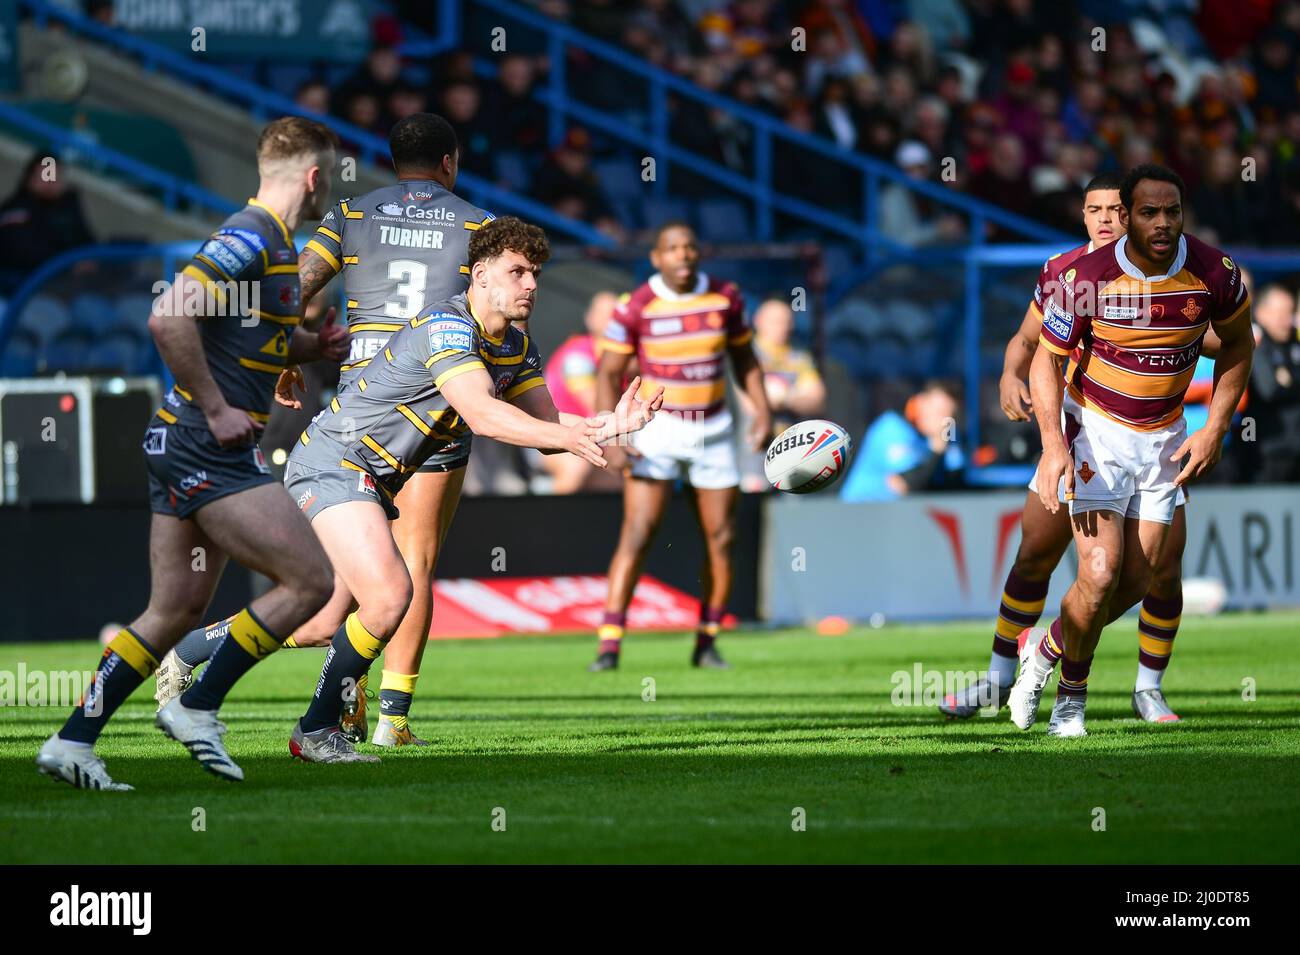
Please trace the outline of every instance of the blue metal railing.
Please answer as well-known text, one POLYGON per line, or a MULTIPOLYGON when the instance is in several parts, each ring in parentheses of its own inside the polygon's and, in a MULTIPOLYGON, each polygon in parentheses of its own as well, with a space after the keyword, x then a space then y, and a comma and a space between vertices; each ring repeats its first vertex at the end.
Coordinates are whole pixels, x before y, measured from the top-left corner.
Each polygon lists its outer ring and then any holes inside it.
POLYGON ((93 153, 96 160, 105 167, 159 190, 166 208, 176 210, 180 199, 224 217, 239 208, 236 204, 206 189, 142 162, 135 158, 105 146, 82 133, 67 129, 33 115, 11 103, 0 101, 0 119, 37 137, 61 153, 73 151, 93 153))
MULTIPOLYGON (((330 127, 343 139, 360 147, 361 158, 373 165, 388 165, 388 147, 385 139, 341 120, 304 110, 292 100, 266 88, 231 75, 216 67, 194 62, 182 55, 125 32, 112 29, 44 0, 19 0, 40 27, 54 20, 80 35, 137 58, 146 69, 163 71, 242 105, 259 120, 281 115, 299 115, 319 121, 330 127)), ((498 213, 511 212, 582 243, 610 248, 614 241, 588 224, 559 215, 543 204, 508 191, 477 175, 461 171, 458 180, 458 190, 470 195, 476 203, 498 213)), ((443 16, 440 20, 440 29, 455 29, 456 18, 443 16)), ((435 52, 443 49, 434 42, 435 52)))
MULTIPOLYGON (((986 224, 994 224, 1037 241, 1067 244, 1070 237, 1042 224, 929 182, 917 181, 881 160, 848 152, 823 139, 805 134, 758 110, 700 88, 686 80, 632 56, 620 48, 591 37, 509 0, 473 0, 476 6, 512 19, 545 36, 550 73, 545 85, 534 90, 534 98, 548 109, 548 134, 552 147, 559 144, 571 119, 621 141, 648 151, 658 159, 654 187, 661 196, 668 188, 668 163, 675 162, 721 187, 750 199, 755 205, 757 238, 772 240, 774 212, 815 220, 819 226, 860 246, 869 262, 880 252, 901 252, 905 247, 879 230, 877 196, 882 181, 900 184, 915 193, 969 216, 970 243, 983 244, 986 224), (670 93, 745 120, 754 130, 753 176, 742 174, 670 143, 668 97, 670 93), (859 216, 832 211, 779 191, 773 186, 773 145, 777 142, 852 170, 860 176, 863 200, 859 216), (648 86, 652 129, 647 133, 615 114, 578 101, 569 93, 565 53, 571 46, 643 79, 648 86)), ((435 50, 464 45, 463 24, 447 22, 440 29, 458 31, 454 37, 441 36, 434 44, 409 44, 403 51, 413 56, 431 55, 435 50)), ((478 67, 489 74, 496 72, 489 63, 478 67)))

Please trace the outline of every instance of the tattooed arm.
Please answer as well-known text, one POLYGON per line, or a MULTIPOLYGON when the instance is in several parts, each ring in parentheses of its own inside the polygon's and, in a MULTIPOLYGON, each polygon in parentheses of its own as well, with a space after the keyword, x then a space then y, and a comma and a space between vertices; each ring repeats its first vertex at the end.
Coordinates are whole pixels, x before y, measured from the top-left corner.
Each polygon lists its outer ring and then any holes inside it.
POLYGON ((301 299, 304 307, 339 271, 314 250, 307 248, 299 254, 298 264, 301 288, 301 299))

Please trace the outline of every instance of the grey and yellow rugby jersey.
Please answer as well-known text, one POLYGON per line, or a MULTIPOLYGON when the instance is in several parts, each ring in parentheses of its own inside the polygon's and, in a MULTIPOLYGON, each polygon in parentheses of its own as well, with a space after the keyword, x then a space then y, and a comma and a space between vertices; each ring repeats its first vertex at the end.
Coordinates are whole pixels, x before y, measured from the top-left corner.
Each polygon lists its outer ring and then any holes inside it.
POLYGON ((308 427, 290 458, 305 469, 330 470, 342 466, 368 473, 392 497, 429 456, 464 438, 469 427, 441 393, 442 385, 458 375, 484 368, 492 378, 496 397, 508 401, 543 384, 541 357, 528 335, 511 324, 500 339, 490 338, 472 313, 465 293, 431 306, 396 332, 356 379, 355 385, 340 393, 308 427))
MULTIPOLYGON (((228 218, 201 247, 181 272, 206 286, 225 315, 198 318, 197 325, 210 372, 228 405, 245 411, 260 423, 268 422, 275 383, 287 360, 289 338, 300 321, 301 306, 297 254, 289 229, 272 209, 252 198, 246 207, 228 218)), ((206 419, 189 392, 177 384, 167 395, 159 415, 165 422, 206 426, 206 419)))
POLYGON ((350 354, 340 367, 340 389, 349 386, 394 333, 425 310, 426 303, 442 302, 468 289, 468 244, 472 233, 494 217, 430 180, 403 180, 356 198, 341 200, 325 217, 307 246, 343 275, 350 335, 350 354))

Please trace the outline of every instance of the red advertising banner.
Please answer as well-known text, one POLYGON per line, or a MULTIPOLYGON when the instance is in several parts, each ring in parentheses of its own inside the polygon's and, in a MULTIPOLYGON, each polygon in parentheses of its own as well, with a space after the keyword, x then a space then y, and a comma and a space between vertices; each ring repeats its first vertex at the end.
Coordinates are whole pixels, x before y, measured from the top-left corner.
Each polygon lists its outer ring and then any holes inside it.
MULTIPOLYGON (((594 632, 602 621, 608 582, 603 574, 578 576, 460 579, 438 580, 434 587, 434 610, 430 639, 493 637, 514 634, 540 634, 594 632)), ((648 576, 641 576, 628 611, 627 626, 630 631, 692 631, 698 625, 699 599, 648 576)), ((734 625, 734 617, 728 615, 723 625, 734 625)))

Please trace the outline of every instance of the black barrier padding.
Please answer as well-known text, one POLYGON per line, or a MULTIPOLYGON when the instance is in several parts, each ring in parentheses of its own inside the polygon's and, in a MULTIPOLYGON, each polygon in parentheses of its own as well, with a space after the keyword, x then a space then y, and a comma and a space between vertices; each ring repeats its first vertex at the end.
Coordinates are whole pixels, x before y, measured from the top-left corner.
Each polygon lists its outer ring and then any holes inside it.
MULTIPOLYGON (((145 609, 149 596, 148 537, 151 516, 146 506, 76 505, 49 504, 26 507, 0 507, 0 609, 0 641, 35 641, 94 638, 107 622, 127 624, 145 609)), ((229 563, 208 615, 215 620, 238 611, 250 601, 251 575, 241 567, 229 563)))
MULTIPOLYGON (((107 621, 127 623, 143 610, 148 600, 148 510, 129 506, 46 505, 29 507, 0 507, 0 604, 5 611, 0 628, 0 642, 92 638, 107 621)), ((505 576, 551 576, 606 573, 623 517, 621 494, 549 497, 463 498, 438 565, 439 577, 495 577, 494 548, 504 548, 505 576)), ((693 596, 699 596, 699 572, 705 551, 689 498, 679 493, 673 500, 645 566, 645 572, 693 596)), ((761 496, 741 495, 733 553, 735 579, 729 609, 747 621, 756 618, 760 544, 761 496)), ((251 574, 229 564, 207 619, 214 620, 239 610, 251 600, 251 574)))

